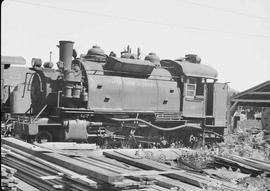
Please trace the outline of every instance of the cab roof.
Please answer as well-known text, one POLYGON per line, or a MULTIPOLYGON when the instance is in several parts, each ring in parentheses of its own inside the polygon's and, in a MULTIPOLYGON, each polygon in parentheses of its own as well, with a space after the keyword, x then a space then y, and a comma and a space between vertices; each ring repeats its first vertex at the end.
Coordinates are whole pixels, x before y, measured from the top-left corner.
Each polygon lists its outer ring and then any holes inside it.
POLYGON ((201 77, 211 79, 216 79, 218 75, 217 71, 213 68, 209 66, 204 64, 192 63, 185 61, 166 60, 161 60, 161 66, 165 68, 171 72, 173 76, 177 76, 182 75, 194 77, 201 77))

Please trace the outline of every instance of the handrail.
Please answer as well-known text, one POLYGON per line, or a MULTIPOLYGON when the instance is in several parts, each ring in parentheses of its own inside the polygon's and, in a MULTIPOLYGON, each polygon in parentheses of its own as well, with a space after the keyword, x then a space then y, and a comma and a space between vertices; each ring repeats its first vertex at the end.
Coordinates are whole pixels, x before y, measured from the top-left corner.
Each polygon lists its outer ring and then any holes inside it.
MULTIPOLYGON (((23 95, 22 98, 24 98, 25 94, 26 86, 28 85, 29 87, 29 84, 26 83, 27 79, 27 78, 30 73, 27 72, 25 76, 24 87, 23 91, 23 95)), ((30 79, 31 79, 31 78, 30 77, 30 79)))
POLYGON ((37 119, 47 107, 47 104, 46 104, 37 115, 32 122, 36 121, 37 119))
MULTIPOLYGON (((100 72, 111 72, 123 74, 134 74, 132 75, 136 74, 141 75, 143 74, 136 72, 125 72, 121 71, 107 70, 97 70, 99 69, 87 70, 85 68, 86 73, 87 71, 91 71, 95 72, 91 75, 100 75, 95 73, 100 72)), ((177 76, 171 76, 159 75, 147 74, 149 75, 145 75, 149 77, 151 76, 164 77, 179 78, 181 77, 177 76)))
POLYGON ((30 87, 29 89, 30 83, 34 75, 34 73, 32 73, 32 75, 30 77, 28 85, 27 90, 30 91, 30 87))

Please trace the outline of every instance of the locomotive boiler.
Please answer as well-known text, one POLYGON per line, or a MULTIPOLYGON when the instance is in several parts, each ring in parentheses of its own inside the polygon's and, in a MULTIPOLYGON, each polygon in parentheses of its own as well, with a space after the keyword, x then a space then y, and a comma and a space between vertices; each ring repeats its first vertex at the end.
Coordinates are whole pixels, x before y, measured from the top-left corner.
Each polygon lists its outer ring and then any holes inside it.
POLYGON ((31 86, 31 107, 30 111, 31 117, 26 125, 18 126, 16 131, 31 140, 35 139, 40 142, 47 141, 77 140, 95 142, 102 144, 114 141, 121 144, 129 142, 144 144, 149 144, 166 139, 170 143, 189 139, 191 135, 201 136, 203 131, 204 137, 217 136, 222 135, 226 124, 227 98, 228 88, 226 84, 216 82, 217 74, 216 70, 209 66, 200 63, 200 58, 195 55, 188 55, 176 60, 160 60, 156 54, 151 53, 142 60, 130 52, 124 52, 119 58, 112 54, 108 57, 100 47, 94 46, 85 55, 78 58, 73 48, 73 41, 59 41, 59 55, 58 70, 47 66, 43 67, 34 58, 31 69, 35 72, 30 76, 31 86))

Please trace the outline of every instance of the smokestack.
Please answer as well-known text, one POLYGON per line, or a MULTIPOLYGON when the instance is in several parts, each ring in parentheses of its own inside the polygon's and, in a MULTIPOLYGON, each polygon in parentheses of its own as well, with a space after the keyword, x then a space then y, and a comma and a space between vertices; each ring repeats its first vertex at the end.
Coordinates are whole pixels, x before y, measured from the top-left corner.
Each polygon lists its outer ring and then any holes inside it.
POLYGON ((59 41, 59 60, 63 62, 64 64, 64 71, 67 70, 67 71, 71 71, 72 56, 73 50, 73 46, 74 42, 70 41, 59 41))

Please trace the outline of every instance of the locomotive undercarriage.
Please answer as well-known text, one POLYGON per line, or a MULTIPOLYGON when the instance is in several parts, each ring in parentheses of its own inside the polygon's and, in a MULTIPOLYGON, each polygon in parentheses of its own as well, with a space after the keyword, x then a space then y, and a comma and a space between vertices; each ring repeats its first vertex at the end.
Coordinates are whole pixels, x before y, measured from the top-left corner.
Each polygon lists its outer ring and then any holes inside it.
MULTIPOLYGON (((33 126, 30 119, 22 121, 17 120, 15 126, 16 132, 12 132, 12 134, 18 135, 29 142, 34 142, 65 141, 69 141, 95 143, 102 148, 156 148, 179 147, 193 147, 202 146, 204 139, 208 142, 216 141, 220 139, 219 135, 213 137, 214 134, 209 130, 204 132, 212 135, 207 137, 203 136, 203 119, 189 119, 170 121, 155 121, 155 115, 135 114, 135 113, 127 115, 113 114, 104 114, 94 115, 92 112, 89 119, 80 119, 73 115, 73 119, 69 117, 62 121, 63 118, 56 118, 52 121, 41 117, 37 121, 37 134, 31 135, 30 130, 33 126), (74 137, 74 130, 82 133, 78 137, 74 137)), ((84 113, 80 113, 79 116, 89 116, 84 113)))

